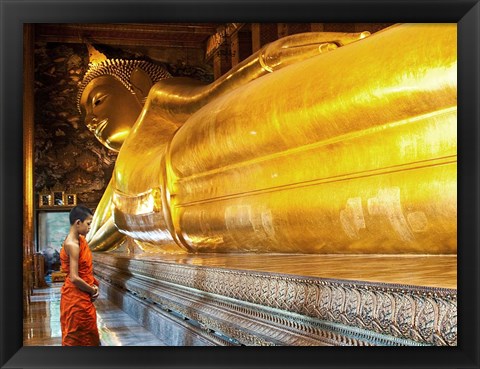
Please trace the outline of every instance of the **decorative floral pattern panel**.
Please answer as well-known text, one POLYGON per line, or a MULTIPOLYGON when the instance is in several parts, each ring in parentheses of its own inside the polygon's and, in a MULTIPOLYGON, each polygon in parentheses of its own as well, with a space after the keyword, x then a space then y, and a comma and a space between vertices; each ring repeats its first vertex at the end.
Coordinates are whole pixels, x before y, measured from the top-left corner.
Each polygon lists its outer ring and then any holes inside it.
MULTIPOLYGON (((109 150, 100 144, 84 124, 76 106, 78 86, 88 68, 88 54, 85 44, 67 44, 66 43, 36 43, 35 50, 35 192, 50 191, 55 187, 69 193, 77 193, 78 203, 97 204, 106 188, 112 175, 117 153, 109 150)), ((208 82, 212 81, 212 74, 200 67, 190 66, 179 61, 178 65, 165 65, 173 76, 187 76, 208 82)), ((129 52, 95 45, 110 58, 142 58, 142 55, 133 55, 129 52)))

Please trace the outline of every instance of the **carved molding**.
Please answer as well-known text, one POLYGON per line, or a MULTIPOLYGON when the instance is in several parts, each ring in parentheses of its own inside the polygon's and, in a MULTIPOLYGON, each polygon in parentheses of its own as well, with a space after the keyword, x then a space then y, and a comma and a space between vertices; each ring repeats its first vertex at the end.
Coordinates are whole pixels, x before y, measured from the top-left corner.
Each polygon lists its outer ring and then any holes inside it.
POLYGON ((453 346, 457 344, 457 299, 456 290, 363 282, 313 278, 298 276, 224 269, 131 259, 109 254, 95 254, 96 271, 101 270, 100 276, 111 283, 151 300, 200 323, 215 331, 219 331, 243 344, 254 345, 317 345, 321 344, 344 345, 442 345, 453 346))
POLYGON ((219 26, 216 33, 208 37, 206 44, 205 59, 209 60, 215 52, 221 48, 234 33, 244 26, 244 23, 228 23, 223 26, 219 26))

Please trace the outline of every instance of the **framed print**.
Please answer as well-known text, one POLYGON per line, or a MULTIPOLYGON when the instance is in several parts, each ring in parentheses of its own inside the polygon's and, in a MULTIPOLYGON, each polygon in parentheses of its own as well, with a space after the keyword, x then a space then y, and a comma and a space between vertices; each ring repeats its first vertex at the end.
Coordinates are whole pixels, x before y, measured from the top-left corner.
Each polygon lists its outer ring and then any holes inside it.
POLYGON ((77 195, 75 194, 67 194, 65 195, 66 201, 66 205, 69 206, 75 206, 77 203, 77 195))
POLYGON ((52 193, 53 201, 53 205, 56 206, 64 206, 65 204, 65 195, 63 191, 55 191, 52 193))
MULTIPOLYGON (((138 1, 14 2, 0 0, 4 21, 1 25, 2 90, 1 145, 12 158, 1 157, 1 263, 2 311, 0 363, 1 368, 30 367, 237 368, 358 367, 381 368, 478 367, 478 269, 479 170, 478 165, 479 120, 480 10, 479 0, 412 2, 323 1, 197 2, 138 1), (167 192, 144 191, 146 173, 139 169, 156 164, 155 174, 175 171, 124 150, 134 147, 122 145, 125 131, 109 130, 94 121, 83 127, 84 104, 101 105, 101 97, 81 82, 95 53, 83 50, 78 31, 60 32, 55 26, 104 25, 92 42, 98 53, 116 59, 119 51, 104 43, 116 26, 140 25, 145 29, 160 24, 193 28, 208 22, 215 23, 213 36, 199 43, 209 51, 197 57, 212 58, 212 72, 217 80, 233 69, 224 59, 240 56, 244 45, 260 51, 262 38, 244 37, 238 25, 246 23, 287 36, 295 25, 316 24, 322 32, 340 32, 340 24, 354 34, 360 26, 373 23, 448 23, 456 26, 458 62, 448 62, 449 78, 459 78, 458 89, 448 88, 444 96, 458 95, 459 112, 446 103, 426 129, 421 123, 436 112, 421 110, 431 102, 430 90, 445 68, 434 63, 420 72, 426 88, 407 83, 418 60, 412 56, 404 62, 402 45, 415 46, 415 31, 389 44, 382 27, 378 32, 382 41, 353 59, 349 50, 359 50, 361 41, 345 47, 339 42, 327 42, 316 48, 330 64, 318 75, 312 61, 271 73, 274 66, 258 61, 265 75, 206 106, 215 107, 195 124, 191 121, 172 131, 177 141, 164 145, 174 153, 167 157, 179 177, 177 193, 166 201, 156 201, 167 192), (38 205, 57 213, 105 190, 116 155, 121 159, 133 164, 138 178, 139 197, 113 190, 115 206, 133 213, 109 212, 96 197, 98 217, 107 214, 104 228, 93 222, 92 233, 107 240, 93 253, 94 269, 106 298, 115 302, 171 347, 137 346, 135 329, 124 329, 127 345, 115 347, 71 348, 25 345, 27 333, 22 321, 32 313, 28 281, 30 246, 35 244, 35 176, 48 185, 57 175, 69 180, 67 190, 38 195, 38 205), (455 263, 445 262, 436 277, 451 284, 410 284, 411 279, 431 281, 429 252, 423 246, 453 224, 459 231, 439 246, 442 255, 456 252, 455 263), (436 150, 446 150, 443 156, 400 165, 393 160, 381 170, 355 171, 365 153, 374 162, 436 150), (382 89, 372 81, 375 101, 392 105, 371 105, 355 84, 367 80, 367 75, 403 83, 400 88, 382 89), (417 238, 423 240, 396 265, 388 245, 411 245, 417 238), (390 140, 389 131, 402 132, 408 124, 419 132, 410 140, 390 140), (365 130, 361 124, 375 124, 391 111, 398 112, 398 121, 365 130), (296 118, 307 119, 321 109, 302 109, 309 102, 326 104, 321 115, 301 126, 296 118), (37 158, 63 158, 61 171, 53 171, 37 158), (400 98, 411 90, 421 90, 413 110, 400 98), (444 207, 422 207, 424 198, 448 197, 444 207), (458 125, 446 133, 438 128, 444 120, 458 114, 458 125), (38 91, 40 85, 49 83, 61 92, 52 99, 38 91), (375 68, 377 50, 392 50, 393 57, 375 68), (238 158, 238 147, 253 155, 243 162, 231 164, 228 158, 238 158), (325 274, 329 261, 341 259, 349 261, 325 274), (279 257, 284 247, 297 248, 290 259, 279 257), (334 121, 323 130, 311 128, 323 119, 334 121), (36 119, 55 129, 34 131, 36 119), (362 270, 372 279, 359 279, 350 265, 362 270), (444 214, 458 210, 458 218, 444 222, 444 214), (406 73, 388 74, 392 65, 400 65, 406 73), (357 130, 346 131, 346 120, 358 123, 357 130), (51 146, 36 144, 36 138, 55 141, 51 146), (51 113, 45 114, 35 107, 35 98, 51 113), (429 187, 421 180, 436 169, 429 187), (82 129, 83 142, 68 134, 82 129), (323 198, 311 192, 315 186, 326 192, 323 198), (196 173, 191 169, 199 163, 208 171, 196 173), (233 41, 231 50, 222 49, 223 40, 233 41), (361 247, 371 247, 366 254, 353 253, 361 247), (310 164, 296 172, 307 155, 310 164), (363 112, 347 116, 351 106, 363 112), (458 175, 457 154, 453 137, 458 133, 458 175), (353 167, 348 176, 335 171, 353 167), (158 229, 160 223, 168 224, 168 233, 158 229), (188 144, 199 148, 189 157, 188 144), (380 177, 381 187, 367 186, 380 177), (328 134, 335 129, 342 133, 332 139, 328 134), (86 93, 77 101, 76 88, 86 93), (84 197, 77 185, 91 192, 84 197), (266 244, 273 253, 259 252, 266 244), (46 151, 36 156, 35 145, 46 151), (450 187, 439 185, 446 176, 450 187), (57 35, 46 34, 48 24, 57 35), (314 252, 331 247, 326 255, 314 252), (233 244, 240 252, 229 255, 233 244), (228 115, 229 103, 237 107, 228 115), (257 142, 268 142, 259 151, 257 142), (282 155, 271 150, 282 146, 282 155), (288 207, 288 216, 277 215, 288 207), (253 254, 255 263, 244 262, 253 254), (358 70, 355 81, 349 71, 358 70), (367 236, 376 242, 362 243, 367 236), (157 215, 171 222, 158 222, 157 215), (451 145, 436 145, 438 139, 451 145), (327 206, 341 197, 332 209, 327 206), (413 273, 402 274, 403 266, 413 273)), ((166 68, 170 72, 202 75, 202 71, 179 62, 166 68)), ((114 81, 122 88, 141 73, 134 76, 118 75, 114 81)), ((122 53, 138 56, 138 45, 128 41, 122 53)), ((146 77, 124 96, 138 98, 146 77)), ((152 35, 151 45, 169 42, 161 31, 152 35)), ((149 57, 168 58, 168 54, 155 51, 149 57)), ((433 51, 444 53, 447 43, 433 51)), ((150 134, 145 142, 157 144, 150 134)), ((185 61, 195 56, 185 51, 185 61)))
POLYGON ((52 206, 53 202, 51 193, 42 193, 40 194, 39 195, 39 207, 43 207, 52 206))

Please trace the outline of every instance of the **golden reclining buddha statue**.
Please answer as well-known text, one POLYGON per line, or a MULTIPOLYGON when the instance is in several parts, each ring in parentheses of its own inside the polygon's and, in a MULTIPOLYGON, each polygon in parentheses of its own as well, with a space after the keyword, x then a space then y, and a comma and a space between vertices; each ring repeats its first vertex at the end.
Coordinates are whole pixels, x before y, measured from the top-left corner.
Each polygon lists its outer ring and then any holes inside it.
POLYGON ((174 77, 139 62, 104 61, 91 67, 80 88, 79 105, 89 127, 104 145, 119 152, 112 179, 96 211, 89 237, 90 246, 96 251, 115 250, 128 239, 145 252, 170 253, 249 252, 336 254, 455 254, 457 246, 457 134, 457 57, 455 24, 398 24, 371 35, 367 32, 355 34, 316 32, 288 36, 264 47, 211 84, 203 84, 184 77, 174 77))

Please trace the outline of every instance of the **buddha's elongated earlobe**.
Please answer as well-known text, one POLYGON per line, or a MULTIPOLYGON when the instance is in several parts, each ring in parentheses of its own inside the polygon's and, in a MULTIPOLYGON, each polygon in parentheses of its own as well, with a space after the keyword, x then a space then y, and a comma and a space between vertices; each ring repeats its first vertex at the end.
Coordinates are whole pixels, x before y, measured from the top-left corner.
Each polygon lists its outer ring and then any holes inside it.
POLYGON ((142 69, 137 67, 132 72, 130 78, 130 82, 137 98, 142 105, 144 100, 148 96, 149 91, 153 84, 153 82, 149 75, 142 69))

